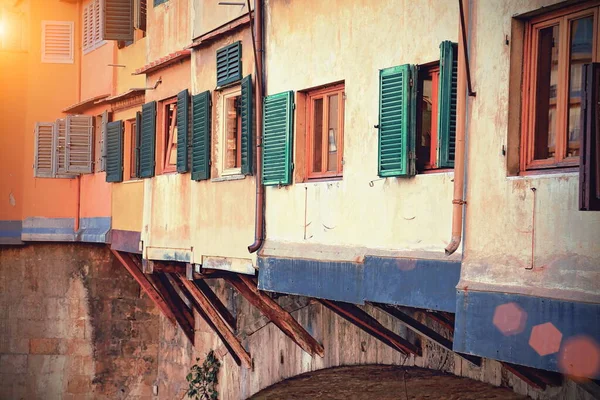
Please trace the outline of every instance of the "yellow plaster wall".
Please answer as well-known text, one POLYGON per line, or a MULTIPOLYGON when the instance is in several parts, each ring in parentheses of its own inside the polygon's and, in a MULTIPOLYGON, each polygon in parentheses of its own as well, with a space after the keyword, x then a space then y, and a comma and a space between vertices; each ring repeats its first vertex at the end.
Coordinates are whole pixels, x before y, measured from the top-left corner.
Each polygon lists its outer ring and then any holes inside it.
MULTIPOLYGON (((134 71, 146 65, 146 54, 147 38, 144 37, 139 39, 132 44, 117 51, 117 64, 126 66, 116 68, 116 94, 118 94, 126 92, 132 88, 141 88, 145 87, 146 83, 145 75, 131 75, 134 71)), ((135 33, 139 36, 139 31, 135 33)))
POLYGON ((147 62, 154 61, 173 52, 181 50, 186 46, 191 43, 190 21, 191 17, 190 12, 191 4, 191 0, 167 0, 169 1, 155 7, 153 6, 152 2, 148 2, 147 24, 148 28, 147 35, 147 41, 146 58, 147 62))
MULTIPOLYGON (((507 177, 506 160, 501 151, 508 138, 508 104, 520 94, 508 92, 510 49, 505 43, 505 35, 511 33, 511 16, 540 8, 557 2, 544 0, 526 1, 507 0, 502 2, 473 2, 472 69, 477 96, 469 101, 469 155, 466 237, 466 257, 463 265, 461 286, 468 286, 472 289, 482 285, 492 286, 501 291, 508 285, 523 293, 538 293, 542 290, 555 289, 578 292, 577 296, 592 296, 598 302, 600 282, 600 212, 578 212, 579 172, 516 177, 507 177), (535 239, 533 228, 534 193, 531 188, 536 188, 535 239)), ((553 290, 553 297, 568 297, 572 295, 553 290)), ((513 37, 512 42, 520 39, 513 37)))
MULTIPOLYGON (((290 90, 297 91, 339 81, 345 81, 344 178, 339 181, 298 183, 283 188, 271 187, 266 188, 266 208, 267 237, 270 241, 281 242, 280 249, 287 243, 314 244, 434 253, 439 257, 450 239, 453 172, 419 175, 413 178, 395 178, 379 179, 377 175, 377 150, 378 132, 374 127, 378 120, 378 78, 380 69, 407 63, 418 64, 439 60, 439 44, 445 40, 457 41, 459 11, 457 2, 435 1, 424 2, 381 0, 375 3, 369 0, 324 2, 319 0, 290 1, 268 0, 266 4, 266 51, 267 95, 290 90)), ((296 166, 305 156, 305 150, 295 144, 294 153, 296 166)))
MULTIPOLYGON (((142 232, 144 199, 144 180, 127 180, 128 178, 124 175, 124 183, 111 183, 112 197, 112 204, 111 208, 112 222, 112 229, 142 232)), ((113 121, 121 120, 125 121, 130 119, 135 118, 136 112, 141 110, 140 106, 113 113, 113 121)), ((125 152, 129 152, 131 144, 126 135, 125 142, 125 152)))
POLYGON ((114 81, 114 75, 116 67, 110 66, 107 64, 115 64, 115 59, 116 41, 107 41, 102 46, 82 56, 81 89, 81 100, 85 100, 91 98, 101 95, 110 95, 115 94, 113 89, 114 81))
MULTIPOLYGON (((235 5, 220 5, 218 0, 192 0, 192 14, 194 19, 192 22, 192 37, 196 38, 217 28, 248 13, 248 9, 245 0, 237 3, 243 3, 243 6, 235 5)), ((254 10, 254 0, 250 0, 250 9, 254 10)))

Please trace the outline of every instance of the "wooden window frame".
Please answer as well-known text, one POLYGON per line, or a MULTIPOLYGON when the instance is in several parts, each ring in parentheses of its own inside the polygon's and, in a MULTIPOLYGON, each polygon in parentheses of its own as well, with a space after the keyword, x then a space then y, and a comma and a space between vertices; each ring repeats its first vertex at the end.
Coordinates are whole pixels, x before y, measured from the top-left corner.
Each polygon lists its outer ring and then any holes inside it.
POLYGON ((236 141, 236 167, 231 168, 227 168, 227 133, 228 121, 227 114, 228 100, 234 98, 239 98, 241 102, 242 93, 241 86, 236 86, 234 89, 222 93, 222 104, 221 108, 222 112, 221 135, 221 143, 220 147, 222 156, 220 163, 221 167, 220 176, 235 175, 241 174, 241 146, 242 142, 241 119, 241 113, 238 109, 236 112, 237 136, 236 141))
POLYGON ((128 144, 128 149, 127 153, 129 158, 124 163, 129 169, 124 176, 125 180, 136 180, 139 178, 137 172, 137 153, 136 149, 138 145, 136 135, 136 127, 137 125, 136 118, 132 118, 125 121, 125 127, 126 137, 125 142, 127 147, 128 144))
POLYGON ((173 142, 176 130, 170 131, 171 126, 176 126, 177 100, 177 96, 163 100, 159 104, 159 113, 158 118, 160 129, 159 135, 158 137, 160 145, 157 153, 160 158, 158 164, 162 167, 161 174, 176 172, 176 162, 173 164, 169 164, 169 156, 172 149, 177 144, 173 142), (168 122, 168 110, 169 106, 174 104, 175 106, 172 122, 170 125, 168 122))
POLYGON ((345 83, 337 84, 306 92, 306 154, 305 172, 307 180, 319 180, 343 177, 343 166, 344 162, 343 153, 345 102, 345 83), (313 131, 314 101, 319 99, 323 99, 323 129, 326 130, 329 118, 329 96, 337 94, 340 101, 338 111, 338 118, 339 126, 336 138, 337 154, 336 171, 327 171, 327 164, 322 160, 328 160, 328 133, 323 131, 322 140, 322 155, 321 172, 313 172, 312 169, 314 158, 314 140, 315 136, 313 131))
MULTIPOLYGON (((425 163, 419 172, 438 170, 438 158, 439 128, 438 124, 439 104, 439 94, 440 64, 439 60, 423 65, 419 65, 418 80, 417 109, 417 119, 416 123, 417 135, 416 140, 419 141, 423 130, 422 121, 423 83, 425 74, 432 79, 432 92, 431 99, 432 105, 431 116, 431 126, 432 130, 431 134, 429 154, 429 163, 425 163)), ((416 144, 417 148, 421 146, 416 144)), ((446 167, 441 169, 447 170, 446 167)))
POLYGON ((519 170, 521 174, 527 174, 537 170, 546 170, 560 168, 573 169, 579 166, 579 156, 573 157, 566 157, 568 129, 568 115, 569 111, 567 102, 569 95, 569 66, 570 52, 569 45, 571 37, 570 21, 588 16, 593 16, 594 20, 592 52, 592 61, 597 62, 600 58, 600 47, 598 41, 600 30, 600 10, 598 2, 589 2, 540 15, 527 21, 525 28, 524 44, 522 100, 521 116, 522 120, 520 138, 521 142, 519 170), (556 131, 554 157, 543 160, 534 160, 534 154, 535 123, 536 113, 535 107, 536 95, 538 42, 540 30, 557 24, 559 28, 559 46, 556 106, 556 131))

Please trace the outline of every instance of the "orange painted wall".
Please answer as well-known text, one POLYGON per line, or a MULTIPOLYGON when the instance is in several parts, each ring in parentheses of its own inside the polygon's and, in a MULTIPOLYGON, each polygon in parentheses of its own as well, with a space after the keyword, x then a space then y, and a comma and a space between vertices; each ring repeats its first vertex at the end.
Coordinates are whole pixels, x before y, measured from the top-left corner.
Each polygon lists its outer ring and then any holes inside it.
POLYGON ((191 43, 191 33, 189 27, 191 0, 170 0, 153 8, 149 1, 148 5, 147 24, 148 28, 147 37, 148 44, 147 49, 147 61, 150 62, 171 53, 182 49, 187 45, 191 43))
MULTIPOLYGON (((76 180, 70 179, 33 178, 34 140, 34 128, 36 121, 52 121, 62 116, 61 109, 78 101, 78 74, 80 47, 80 35, 81 29, 79 8, 78 4, 41 0, 31 0, 31 12, 30 43, 27 62, 28 73, 23 81, 9 82, 9 86, 15 85, 26 93, 24 120, 22 130, 13 134, 21 136, 22 166, 23 204, 22 217, 36 216, 53 217, 72 217, 76 214, 77 199, 76 195, 77 185, 76 180), (71 64, 53 64, 41 63, 41 20, 73 21, 75 36, 74 46, 75 62, 71 64)), ((2 108, 2 113, 11 112, 10 109, 2 108)))
POLYGON ((108 66, 108 64, 115 64, 115 54, 116 46, 114 41, 107 41, 104 45, 82 56, 81 96, 81 100, 87 99, 101 95, 108 94, 108 95, 115 94, 114 84, 115 72, 115 67, 108 66))

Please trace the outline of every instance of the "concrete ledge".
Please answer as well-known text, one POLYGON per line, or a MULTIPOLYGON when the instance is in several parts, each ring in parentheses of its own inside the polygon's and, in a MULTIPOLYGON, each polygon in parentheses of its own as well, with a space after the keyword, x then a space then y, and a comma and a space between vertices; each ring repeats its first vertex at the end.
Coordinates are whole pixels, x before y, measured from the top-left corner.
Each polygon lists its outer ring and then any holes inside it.
POLYGON ((4 221, 0 221, 0 244, 5 245, 21 245, 25 243, 21 240, 22 230, 22 221, 18 220, 8 220, 4 221))
POLYGON ((111 221, 111 217, 94 217, 92 218, 80 218, 80 228, 77 234, 77 240, 82 242, 103 243, 110 243, 111 221))
MULTIPOLYGON (((581 350, 588 348, 587 352, 600 354, 600 304, 577 302, 507 293, 473 291, 469 290, 457 290, 456 307, 456 316, 453 351, 475 355, 551 371, 566 373, 560 367, 560 357, 572 357, 571 361, 585 361, 581 350)), ((600 370, 596 370, 590 378, 600 379, 600 370)))
POLYGON ((29 217, 23 221, 23 226, 21 240, 26 241, 47 241, 70 242, 76 241, 77 237, 76 233, 74 231, 74 218, 55 218, 29 217))

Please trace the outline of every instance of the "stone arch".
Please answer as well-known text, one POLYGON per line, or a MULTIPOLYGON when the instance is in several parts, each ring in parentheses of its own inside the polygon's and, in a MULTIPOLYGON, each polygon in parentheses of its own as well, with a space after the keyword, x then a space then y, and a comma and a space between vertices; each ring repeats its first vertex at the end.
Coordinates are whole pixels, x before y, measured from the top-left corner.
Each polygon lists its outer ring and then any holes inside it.
POLYGON ((300 399, 346 400, 351 399, 355 400, 430 399, 459 399, 463 400, 478 399, 498 399, 509 400, 526 399, 507 388, 499 387, 478 381, 434 370, 416 367, 405 367, 389 365, 358 365, 323 369, 302 374, 279 382, 253 395, 250 400, 269 400, 289 398, 300 399))

